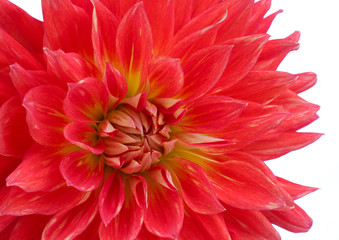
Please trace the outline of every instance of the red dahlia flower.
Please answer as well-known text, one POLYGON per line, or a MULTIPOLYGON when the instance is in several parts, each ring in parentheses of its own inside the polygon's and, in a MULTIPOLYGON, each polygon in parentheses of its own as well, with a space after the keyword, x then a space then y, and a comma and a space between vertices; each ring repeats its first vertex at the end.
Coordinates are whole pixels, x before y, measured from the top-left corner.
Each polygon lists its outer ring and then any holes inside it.
POLYGON ((0 82, 1 86, 0 99, 0 185, 0 239, 88 240, 211 239, 252 239, 280 239, 272 223, 294 232, 305 232, 311 227, 312 219, 293 201, 316 189, 295 184, 273 175, 264 162, 305 146, 319 138, 320 134, 295 132, 316 119, 317 106, 307 102, 296 94, 314 85, 317 77, 312 73, 292 74, 275 70, 289 52, 298 48, 298 31, 284 39, 270 40, 266 32, 277 13, 264 17, 270 6, 270 1, 236 0, 139 0, 42 0, 44 22, 40 22, 6 0, 0 0, 0 82))

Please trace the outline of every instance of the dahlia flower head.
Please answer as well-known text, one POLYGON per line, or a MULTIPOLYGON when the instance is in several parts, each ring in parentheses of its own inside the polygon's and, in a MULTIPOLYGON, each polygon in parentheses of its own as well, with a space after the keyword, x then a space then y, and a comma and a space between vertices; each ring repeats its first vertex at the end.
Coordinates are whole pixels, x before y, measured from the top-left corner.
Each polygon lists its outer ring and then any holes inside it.
POLYGON ((265 17, 270 7, 270 0, 142 0, 42 0, 44 22, 35 19, 7 0, 0 0, 0 103, 0 238, 14 240, 24 239, 63 240, 158 240, 164 239, 195 240, 276 240, 280 238, 272 223, 293 232, 305 232, 312 226, 312 219, 293 201, 317 189, 296 184, 274 175, 264 162, 308 145, 319 138, 321 134, 296 132, 316 119, 318 106, 304 100, 297 94, 312 86, 316 81, 315 73, 292 74, 275 70, 289 52, 298 49, 299 31, 283 39, 272 40, 266 32, 279 11, 265 17))

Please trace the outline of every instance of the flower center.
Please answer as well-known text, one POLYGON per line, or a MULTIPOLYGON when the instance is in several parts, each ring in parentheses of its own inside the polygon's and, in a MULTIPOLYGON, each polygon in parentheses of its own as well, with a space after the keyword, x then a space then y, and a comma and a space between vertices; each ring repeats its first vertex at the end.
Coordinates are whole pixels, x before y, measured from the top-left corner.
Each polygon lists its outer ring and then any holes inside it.
POLYGON ((105 128, 109 127, 111 132, 102 138, 105 144, 105 149, 104 153, 105 159, 105 163, 111 167, 119 169, 127 174, 148 170, 152 165, 158 163, 161 157, 171 152, 174 147, 176 140, 170 140, 170 130, 169 126, 165 124, 163 114, 158 112, 152 113, 146 110, 138 111, 133 110, 130 108, 122 105, 111 111, 108 115, 105 123, 105 128))

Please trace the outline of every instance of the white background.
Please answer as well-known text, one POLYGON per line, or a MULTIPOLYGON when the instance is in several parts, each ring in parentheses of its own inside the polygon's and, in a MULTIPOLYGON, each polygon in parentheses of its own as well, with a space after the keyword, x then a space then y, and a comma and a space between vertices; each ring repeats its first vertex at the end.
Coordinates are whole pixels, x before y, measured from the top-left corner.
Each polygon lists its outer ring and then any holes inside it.
MULTIPOLYGON (((339 240, 339 153, 339 143, 338 139, 339 131, 339 90, 338 86, 339 52, 339 17, 337 0, 273 0, 270 13, 283 8, 284 12, 278 15, 269 32, 273 38, 283 38, 297 30, 301 31, 300 50, 290 53, 278 70, 294 73, 312 71, 318 74, 318 82, 316 86, 301 95, 305 99, 321 106, 319 113, 321 118, 302 131, 321 132, 325 134, 322 138, 312 145, 275 160, 267 162, 275 174, 295 182, 320 188, 317 192, 311 194, 297 201, 299 205, 303 207, 314 220, 313 226, 308 233, 294 234, 278 228, 283 240, 339 240)), ((11 0, 37 18, 42 19, 40 0, 11 0)))

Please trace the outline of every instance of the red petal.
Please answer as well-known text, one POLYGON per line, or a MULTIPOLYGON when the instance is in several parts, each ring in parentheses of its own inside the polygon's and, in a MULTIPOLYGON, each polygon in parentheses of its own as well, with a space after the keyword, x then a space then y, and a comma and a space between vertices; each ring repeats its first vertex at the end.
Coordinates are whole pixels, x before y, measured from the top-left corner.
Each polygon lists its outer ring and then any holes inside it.
POLYGON ((97 0, 92 1, 94 8, 92 22, 92 38, 95 56, 96 60, 101 68, 102 70, 106 61, 109 61, 115 65, 119 65, 118 57, 116 53, 116 36, 118 25, 118 21, 114 15, 104 4, 97 0))
POLYGON ((185 74, 185 78, 184 87, 180 94, 176 97, 183 99, 186 104, 190 103, 202 96, 212 88, 218 80, 224 71, 231 53, 232 46, 217 46, 219 45, 205 48, 195 53, 183 63, 183 69, 185 74))
POLYGON ((145 226, 146 225, 143 225, 136 239, 137 240, 151 240, 149 239, 154 240, 171 240, 171 238, 163 238, 155 235, 149 232, 145 226))
POLYGON ((198 165, 194 163, 184 159, 178 158, 172 158, 170 163, 168 164, 179 182, 181 192, 183 199, 189 208, 198 213, 205 214, 210 214, 219 213, 225 210, 225 209, 220 203, 215 193, 214 188, 210 180, 204 170, 198 165))
POLYGON ((217 5, 211 5, 209 6, 210 8, 192 19, 175 34, 174 42, 177 43, 183 39, 187 36, 193 33, 201 30, 205 28, 213 25, 219 22, 224 20, 227 15, 227 2, 223 2, 217 5))
POLYGON ((184 1, 180 0, 174 0, 174 14, 175 18, 174 31, 175 33, 191 19, 191 15, 193 6, 193 0, 188 0, 184 1))
POLYGON ((59 145, 65 143, 65 139, 63 135, 63 129, 69 121, 64 114, 62 105, 65 98, 67 94, 60 88, 55 86, 49 85, 43 85, 34 88, 29 91, 25 96, 23 100, 23 104, 26 109, 27 113, 27 122, 29 127, 30 133, 36 142, 42 145, 59 145))
POLYGON ((77 151, 69 154, 64 157, 61 162, 60 167, 61 174, 62 174, 68 185, 73 186, 81 191, 91 191, 97 188, 101 183, 103 179, 103 169, 104 165, 102 155, 95 155, 87 151, 77 151))
POLYGON ((260 169, 251 164, 244 162, 230 160, 229 161, 222 163, 205 162, 209 165, 205 169, 213 183, 218 197, 225 203, 237 208, 254 209, 260 210, 261 209, 272 209, 285 206, 285 202, 279 189, 260 169))
POLYGON ((149 97, 151 98, 155 97, 160 98, 165 98, 172 97, 180 93, 183 87, 184 83, 184 74, 180 64, 180 60, 178 59, 171 58, 167 56, 159 56, 153 59, 152 59, 149 65, 148 70, 148 78, 150 82, 151 88, 149 97))
POLYGON ((252 69, 269 37, 268 35, 252 35, 244 37, 232 39, 222 43, 229 45, 234 45, 228 64, 223 74, 216 85, 213 87, 212 91, 216 93, 224 94, 224 90, 238 82, 241 79, 252 69))
POLYGON ((272 223, 289 231, 294 232, 307 232, 311 227, 313 222, 311 218, 307 215, 305 211, 295 204, 295 208, 292 209, 287 211, 262 211, 262 212, 268 220, 272 223))
POLYGON ((255 70, 276 70, 279 65, 281 62, 286 56, 290 51, 297 50, 299 47, 298 41, 300 36, 300 32, 295 32, 290 36, 284 39, 272 40, 271 40, 267 43, 263 49, 262 53, 260 55, 257 62, 254 67, 255 70))
POLYGON ((9 174, 11 174, 15 168, 19 165, 22 160, 11 157, 0 155, 0 186, 5 186, 5 181, 9 174))
POLYGON ((263 18, 271 6, 271 0, 262 0, 255 2, 253 6, 251 17, 249 20, 248 27, 247 25, 246 35, 250 35, 255 33, 260 26, 260 25, 263 20, 263 18))
POLYGON ((75 207, 70 210, 67 209, 55 215, 47 224, 42 235, 42 240, 50 240, 71 239, 83 232, 90 224, 95 217, 98 211, 98 205, 97 196, 92 193, 89 199, 85 202, 75 207))
POLYGON ((101 154, 103 153, 105 149, 105 145, 103 141, 98 135, 97 131, 96 131, 90 126, 86 124, 77 122, 72 122, 65 126, 64 131, 64 135, 67 140, 76 145, 84 149, 86 149, 90 151, 95 154, 101 154))
POLYGON ((69 187, 64 187, 60 188, 55 191, 51 192, 40 192, 26 193, 21 189, 17 187, 7 187, 2 192, 2 197, 0 200, 0 211, 1 215, 9 215, 20 216, 32 214, 52 215, 65 209, 71 208, 76 205, 80 202, 86 199, 86 193, 80 192, 79 190, 69 187))
POLYGON ((292 86, 290 86, 290 90, 291 90, 296 93, 300 93, 310 88, 316 83, 317 79, 317 77, 315 73, 309 72, 305 72, 307 73, 302 73, 295 75, 298 77, 292 86))
POLYGON ((208 133, 212 134, 220 131, 225 128, 233 121, 238 118, 241 113, 245 108, 247 104, 224 96, 205 96, 198 101, 194 102, 188 106, 188 110, 184 118, 178 125, 183 128, 189 132, 208 133))
POLYGON ((196 16, 201 13, 207 10, 212 6, 216 5, 221 1, 219 0, 195 0, 193 3, 192 16, 196 16))
POLYGON ((296 150, 306 146, 312 143, 318 139, 322 136, 322 134, 314 133, 287 132, 276 138, 263 141, 257 141, 249 145, 242 149, 242 150, 252 154, 258 157, 263 160, 267 160, 277 158, 288 153, 288 152, 296 150))
POLYGON ((143 222, 144 214, 144 210, 138 206, 131 193, 126 195, 125 203, 119 213, 110 223, 106 228, 103 223, 100 226, 99 231, 100 239, 111 240, 134 240, 137 236, 141 228, 143 222))
POLYGON ((0 9, 2 9, 2 12, 0 16, 0 28, 7 32, 11 36, 25 48, 30 52, 41 52, 42 48, 43 36, 43 23, 40 21, 32 17, 20 8, 15 5, 9 1, 0 1, 0 9))
POLYGON ((174 18, 175 20, 174 11, 174 0, 144 0, 145 9, 152 29, 152 33, 154 45, 153 50, 154 48, 154 55, 166 54, 171 47, 173 39, 174 29, 174 18))
POLYGON ((50 216, 38 215, 26 215, 28 216, 23 216, 19 218, 15 225, 11 235, 11 239, 18 239, 33 240, 40 239, 44 228, 48 221, 51 217, 50 216))
POLYGON ((266 33, 270 27, 273 21, 277 15, 283 12, 282 10, 279 10, 275 12, 263 19, 257 28, 256 33, 266 33))
POLYGON ((137 203, 140 207, 146 209, 148 205, 147 192, 147 185, 146 181, 142 176, 136 175, 135 176, 131 176, 129 179, 129 183, 131 187, 132 191, 132 192, 137 203))
POLYGON ((103 81, 106 85, 110 94, 117 98, 118 98, 120 102, 126 95, 127 91, 127 85, 126 80, 116 68, 108 62, 106 64, 106 69, 103 81))
POLYGON ((227 0, 227 17, 225 21, 221 25, 216 41, 218 43, 222 42, 228 39, 236 38, 238 37, 245 36, 246 27, 248 23, 252 13, 253 4, 253 0, 227 0))
POLYGON ((55 83, 65 89, 67 89, 67 83, 77 82, 91 75, 95 73, 95 68, 80 55, 76 53, 66 53, 61 50, 53 51, 46 48, 44 50, 46 56, 47 64, 47 72, 51 75, 57 76, 55 83))
POLYGON ((76 52, 85 57, 92 56, 93 54, 93 49, 91 39, 91 20, 83 8, 81 8, 72 4, 71 0, 61 0, 56 2, 53 0, 43 0, 42 5, 45 28, 45 45, 52 50, 56 50, 60 49, 66 52, 76 52), (60 17, 60 13, 62 13, 62 17, 60 17))
POLYGON ((137 4, 136 4, 129 10, 121 21, 117 33, 117 38, 116 42, 117 48, 117 52, 122 63, 128 87, 128 96, 130 97, 140 92, 145 87, 146 81, 146 72, 148 63, 152 56, 152 52, 153 44, 151 28, 146 15, 142 2, 137 4))
POLYGON ((184 240, 188 239, 201 240, 231 240, 226 226, 221 214, 200 214, 190 210, 191 209, 185 208, 185 216, 183 225, 177 240, 184 240))
POLYGON ((59 188, 64 184, 64 180, 61 175, 58 168, 63 155, 57 152, 61 149, 41 146, 42 145, 35 144, 26 152, 20 165, 8 176, 7 181, 7 186, 17 186, 27 192, 49 191, 53 191, 59 188))
POLYGON ((0 69, 4 69, 8 68, 10 64, 16 63, 20 64, 22 66, 26 69, 32 69, 36 70, 39 69, 43 69, 43 68, 40 62, 25 48, 21 45, 13 38, 1 29, 0 30, 0 56, 1 54, 0 63, 0 69))
POLYGON ((69 84, 69 90, 65 99, 64 104, 64 110, 66 115, 71 119, 75 121, 84 122, 97 122, 103 120, 106 115, 107 108, 108 104, 108 93, 104 84, 99 80, 95 78, 87 78, 77 83, 69 84))
POLYGON ((227 209, 224 213, 225 222, 230 232, 234 232, 242 238, 240 239, 262 239, 279 240, 281 239, 279 234, 274 228, 271 224, 266 218, 260 211, 249 210, 245 210, 229 207, 227 209))
POLYGON ((145 217, 145 224, 149 232, 161 237, 177 238, 180 231, 183 223, 184 213, 184 208, 183 204, 182 199, 178 191, 174 191, 162 186, 155 181, 150 181, 152 182, 148 182, 149 186, 149 193, 148 197, 149 201, 149 205, 146 210, 145 217))
POLYGON ((317 190, 319 188, 310 187, 301 185, 294 183, 291 182, 279 177, 277 177, 278 181, 280 187, 284 189, 290 194, 293 199, 294 200, 298 199, 308 194, 317 190))
POLYGON ((223 92, 223 94, 233 98, 256 102, 260 104, 267 104, 277 97, 286 90, 295 82, 296 76, 285 72, 271 71, 253 71, 249 73, 242 79, 240 81, 223 92))
POLYGON ((179 133, 173 133, 172 137, 173 136, 181 141, 177 143, 177 146, 183 145, 184 148, 190 148, 192 149, 206 147, 222 147, 230 145, 233 145, 234 143, 228 140, 217 138, 202 134, 196 133, 183 132, 179 133))
POLYGON ((29 134, 25 119, 26 115, 24 108, 21 105, 21 103, 18 97, 13 97, 3 104, 0 109, 0 153, 5 156, 22 157, 28 147, 32 144, 32 140, 29 134))
POLYGON ((106 227, 111 221, 120 211, 124 202, 125 195, 124 191, 124 187, 119 172, 115 171, 115 172, 110 175, 110 176, 105 182, 100 192, 99 199, 99 210, 103 223, 104 223, 106 227))
POLYGON ((31 89, 38 86, 46 84, 53 82, 51 81, 51 77, 44 71, 33 71, 27 70, 20 66, 20 65, 16 63, 10 66, 10 74, 9 72, 12 81, 21 98, 22 99, 23 99, 26 93, 31 89))
POLYGON ((13 221, 17 218, 14 216, 0 216, 0 237, 2 237, 3 231, 4 230, 9 226, 12 224, 10 223, 16 223, 13 221))
POLYGON ((172 179, 171 175, 167 169, 164 166, 160 165, 155 165, 147 172, 149 176, 159 184, 166 188, 176 192, 177 190, 172 181, 172 179))
POLYGON ((14 81, 10 78, 13 78, 6 72, 1 71, 0 74, 0 89, 3 91, 0 91, 0 106, 2 105, 8 100, 15 95, 16 95, 19 90, 15 88, 17 88, 12 81, 14 81))

